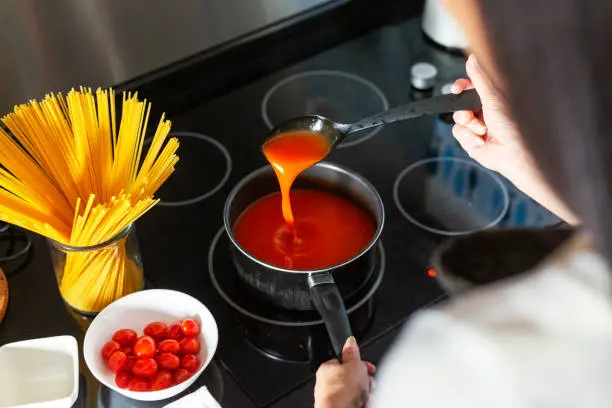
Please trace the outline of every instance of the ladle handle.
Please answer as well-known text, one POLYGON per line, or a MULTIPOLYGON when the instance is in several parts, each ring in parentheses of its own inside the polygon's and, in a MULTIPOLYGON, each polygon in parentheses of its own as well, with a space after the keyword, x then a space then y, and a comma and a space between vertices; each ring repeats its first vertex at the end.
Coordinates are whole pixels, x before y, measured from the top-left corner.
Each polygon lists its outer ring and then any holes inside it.
POLYGON ((374 115, 349 125, 344 132, 346 135, 373 127, 426 115, 440 114, 464 110, 475 110, 481 108, 481 101, 475 89, 471 89, 462 92, 461 94, 449 94, 426 99, 409 103, 374 115))
POLYGON ((327 330, 335 353, 339 361, 341 362, 342 351, 345 343, 352 334, 348 317, 343 300, 331 274, 326 272, 311 274, 308 278, 308 282, 313 303, 321 315, 327 330))

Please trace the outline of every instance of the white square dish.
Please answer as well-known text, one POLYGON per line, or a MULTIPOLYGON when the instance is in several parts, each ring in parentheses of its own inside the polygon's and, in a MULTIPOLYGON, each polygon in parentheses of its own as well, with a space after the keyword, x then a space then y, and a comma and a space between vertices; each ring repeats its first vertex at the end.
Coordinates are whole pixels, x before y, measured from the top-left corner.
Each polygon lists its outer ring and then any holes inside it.
POLYGON ((78 396, 79 378, 78 347, 75 337, 70 336, 54 337, 35 339, 7 344, 0 348, 0 408, 71 408, 78 396))

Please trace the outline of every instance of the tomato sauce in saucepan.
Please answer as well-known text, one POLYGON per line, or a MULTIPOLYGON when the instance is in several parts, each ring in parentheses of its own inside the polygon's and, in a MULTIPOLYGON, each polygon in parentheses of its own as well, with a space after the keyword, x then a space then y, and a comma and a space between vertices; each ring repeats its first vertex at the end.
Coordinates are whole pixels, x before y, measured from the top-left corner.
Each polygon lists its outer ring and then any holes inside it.
POLYGON ((234 236, 245 251, 257 259, 271 265, 294 270, 310 270, 327 268, 343 263, 357 254, 369 244, 375 233, 375 223, 368 213, 355 204, 343 197, 319 190, 301 189, 291 190, 292 183, 300 173, 324 158, 329 152, 330 147, 322 135, 303 132, 292 132, 273 139, 264 145, 264 154, 274 169, 278 179, 281 191, 261 198, 248 207, 238 219, 233 229, 234 236))

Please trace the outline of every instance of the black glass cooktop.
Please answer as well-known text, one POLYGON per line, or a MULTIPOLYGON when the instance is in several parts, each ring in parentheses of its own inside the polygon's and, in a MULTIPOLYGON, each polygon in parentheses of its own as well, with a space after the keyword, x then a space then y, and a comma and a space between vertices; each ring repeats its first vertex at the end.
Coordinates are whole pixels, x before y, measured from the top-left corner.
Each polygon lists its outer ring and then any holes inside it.
MULTIPOLYGON (((410 64, 420 60, 429 60, 440 67, 438 88, 461 75, 464 58, 444 56, 442 65, 435 59, 437 51, 422 49, 417 21, 398 26, 380 30, 326 52, 173 117, 175 134, 181 141, 181 162, 176 173, 160 193, 164 204, 139 224, 138 231, 148 276, 156 286, 180 289, 196 296, 210 306, 220 325, 218 360, 259 407, 274 404, 311 379, 313 363, 303 360, 308 353, 287 354, 266 350, 264 333, 268 333, 268 343, 300 343, 293 336, 300 328, 278 329, 264 319, 275 314, 260 310, 235 288, 234 297, 242 306, 231 304, 215 288, 210 273, 228 280, 224 284, 232 288, 231 277, 235 274, 228 250, 230 244, 222 229, 222 212, 226 193, 245 175, 266 163, 260 151, 261 142, 273 125, 286 118, 305 113, 317 113, 347 122, 412 99, 409 77, 410 64), (184 276, 177 286, 177 274, 184 276)), ((373 299, 372 314, 362 328, 361 343, 366 349, 400 325, 414 311, 439 299, 444 294, 428 274, 430 253, 444 237, 486 228, 525 224, 534 226, 555 223, 556 219, 513 189, 508 183, 469 160, 452 138, 450 125, 441 118, 426 118, 393 125, 356 135, 345 142, 329 159, 359 172, 374 184, 384 200, 387 216, 379 254, 385 274, 373 299)), ((317 316, 293 316, 296 321, 317 321, 317 316)))
MULTIPOLYGON (((257 304, 236 285, 233 265, 229 257, 229 242, 222 228, 222 210, 227 193, 244 175, 266 164, 259 147, 272 126, 283 119, 305 113, 317 113, 347 122, 411 100, 410 65, 421 60, 435 64, 440 72, 434 92, 463 74, 464 60, 423 43, 417 18, 400 23, 389 25, 262 78, 202 104, 172 114, 173 133, 181 142, 178 170, 160 191, 162 203, 136 225, 147 277, 152 287, 177 289, 197 297, 213 311, 221 334, 215 362, 198 384, 206 384, 225 408, 262 407, 312 407, 312 374, 319 361, 330 357, 326 336, 317 314, 290 313, 257 304)), ((466 156, 451 135, 451 125, 438 116, 390 125, 351 137, 328 158, 365 176, 380 192, 387 214, 382 239, 376 251, 376 272, 359 298, 348 305, 353 328, 359 337, 364 357, 378 363, 405 320, 414 312, 443 298, 444 293, 428 274, 430 254, 447 237, 482 229, 525 225, 536 227, 558 224, 558 220, 498 176, 478 166, 466 156)), ((10 308, 5 326, 0 326, 0 344, 19 337, 9 327, 25 329, 25 321, 52 321, 51 312, 33 311, 23 295, 10 308)), ((8 283, 23 290, 52 291, 53 279, 42 241, 35 240, 35 269, 44 271, 45 277, 26 290, 29 276, 38 272, 28 270, 8 283)), ((99 407, 162 406, 162 403, 136 403, 104 389, 98 395, 99 407)), ((63 328, 72 326, 63 318, 54 325, 41 323, 49 335, 64 332, 63 328)), ((61 303, 54 294, 49 307, 61 310, 61 303)), ((40 324, 23 334, 40 335, 40 324)), ((202 76, 201 81, 215 81, 202 76)))

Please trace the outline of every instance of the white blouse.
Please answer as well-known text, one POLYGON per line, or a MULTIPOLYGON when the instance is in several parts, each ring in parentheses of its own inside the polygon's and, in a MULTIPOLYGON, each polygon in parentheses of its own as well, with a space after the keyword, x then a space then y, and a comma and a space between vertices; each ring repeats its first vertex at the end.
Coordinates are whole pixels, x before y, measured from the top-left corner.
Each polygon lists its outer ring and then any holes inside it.
POLYGON ((370 408, 605 408, 612 408, 612 284, 610 272, 603 257, 591 249, 588 238, 579 237, 542 267, 515 279, 478 289, 438 307, 416 314, 407 325, 382 363, 377 378, 377 388, 372 397, 370 408))

